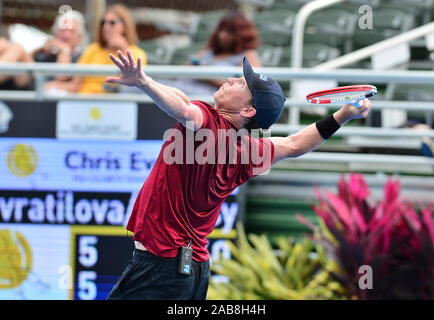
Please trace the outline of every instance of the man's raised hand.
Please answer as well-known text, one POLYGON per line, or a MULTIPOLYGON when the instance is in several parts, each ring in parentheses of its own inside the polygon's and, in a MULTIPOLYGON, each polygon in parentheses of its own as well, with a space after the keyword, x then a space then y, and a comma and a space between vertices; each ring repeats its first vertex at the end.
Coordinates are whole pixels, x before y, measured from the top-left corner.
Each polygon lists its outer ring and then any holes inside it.
POLYGON ((117 54, 119 58, 112 54, 110 54, 110 58, 113 62, 121 71, 120 77, 107 77, 106 80, 107 83, 115 83, 124 85, 129 86, 134 86, 143 85, 146 80, 146 76, 142 69, 140 56, 137 60, 137 65, 130 51, 127 48, 126 52, 126 56, 119 50, 117 54))

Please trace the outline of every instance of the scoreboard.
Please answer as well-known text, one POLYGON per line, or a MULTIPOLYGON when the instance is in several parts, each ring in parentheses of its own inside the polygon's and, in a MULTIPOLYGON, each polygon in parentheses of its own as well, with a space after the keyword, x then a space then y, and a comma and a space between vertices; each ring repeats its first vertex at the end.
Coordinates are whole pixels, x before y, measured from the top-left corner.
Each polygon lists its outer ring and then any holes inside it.
POLYGON ((105 299, 108 295, 111 289, 126 266, 127 262, 132 258, 132 254, 134 247, 131 237, 126 236, 124 228, 113 226, 91 227, 83 226, 77 227, 73 226, 71 229, 71 258, 72 266, 73 289, 70 294, 72 299, 81 300, 96 300, 105 299))
MULTIPOLYGON (((105 226, 101 227, 75 226, 71 228, 71 262, 72 260, 71 273, 73 286, 69 298, 77 300, 97 300, 106 299, 110 291, 129 261, 131 260, 134 247, 131 236, 127 236, 124 227, 105 226)), ((231 256, 225 241, 233 240, 234 230, 223 239, 220 229, 216 229, 209 237, 210 256, 218 256, 219 252, 227 257, 231 256)))
MULTIPOLYGON (((111 142, 63 140, 44 138, 1 138, 0 143, 0 218, 0 300, 15 299, 49 299, 104 300, 132 257, 134 246, 131 233, 126 231, 125 226, 140 188, 150 172, 163 142, 155 140, 115 141, 111 142)), ((208 249, 212 260, 231 257, 231 253, 226 241, 234 241, 236 237, 235 224, 240 221, 243 208, 243 188, 238 188, 224 202, 214 230, 208 237, 208 249)), ((211 276, 218 280, 218 275, 211 276)))

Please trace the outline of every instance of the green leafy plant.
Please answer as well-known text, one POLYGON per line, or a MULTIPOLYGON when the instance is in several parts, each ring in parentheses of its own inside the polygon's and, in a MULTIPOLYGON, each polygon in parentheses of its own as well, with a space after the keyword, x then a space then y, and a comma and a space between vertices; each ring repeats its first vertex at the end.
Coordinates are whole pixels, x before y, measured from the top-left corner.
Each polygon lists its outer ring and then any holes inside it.
POLYGON ((274 239, 278 249, 273 249, 272 245, 265 235, 245 234, 242 224, 237 225, 238 234, 237 245, 228 242, 231 248, 232 259, 220 259, 212 264, 212 270, 217 274, 227 276, 228 282, 217 282, 211 281, 208 293, 208 299, 213 300, 219 299, 228 300, 275 299, 283 300, 322 299, 336 299, 346 296, 344 288, 330 277, 331 272, 336 270, 336 264, 326 256, 325 252, 320 246, 316 251, 314 244, 310 239, 306 238, 299 242, 282 236, 274 239))
POLYGON ((299 220, 313 230, 312 239, 323 246, 327 252, 327 256, 336 262, 341 270, 341 274, 332 272, 330 276, 346 288, 350 297, 355 297, 359 299, 434 299, 434 223, 432 211, 432 206, 420 206, 419 211, 411 204, 399 199, 400 187, 399 180, 394 181, 389 179, 385 185, 383 198, 380 203, 372 205, 369 201, 369 190, 362 174, 350 174, 348 184, 342 176, 338 184, 338 194, 334 194, 324 189, 322 194, 316 189, 319 204, 314 206, 314 210, 320 219, 320 227, 316 227, 303 217, 298 215, 299 220), (361 276, 360 271, 360 266, 368 266, 372 269, 373 285, 371 289, 361 287, 359 281, 361 276))

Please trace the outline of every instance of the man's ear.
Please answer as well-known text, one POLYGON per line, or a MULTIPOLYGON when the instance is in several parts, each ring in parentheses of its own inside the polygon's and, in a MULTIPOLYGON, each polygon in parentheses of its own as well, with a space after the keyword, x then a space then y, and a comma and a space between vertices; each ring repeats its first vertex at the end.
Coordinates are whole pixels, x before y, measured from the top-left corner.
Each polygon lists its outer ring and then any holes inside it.
POLYGON ((243 107, 240 113, 241 115, 245 117, 250 118, 256 115, 256 110, 252 105, 248 105, 250 106, 243 107))

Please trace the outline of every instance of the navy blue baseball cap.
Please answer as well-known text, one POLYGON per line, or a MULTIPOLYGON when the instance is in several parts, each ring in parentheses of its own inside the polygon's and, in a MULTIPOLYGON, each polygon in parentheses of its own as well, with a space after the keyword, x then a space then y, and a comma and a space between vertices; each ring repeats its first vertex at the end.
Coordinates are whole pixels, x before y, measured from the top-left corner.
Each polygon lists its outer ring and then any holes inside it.
POLYGON ((254 72, 247 58, 243 57, 243 73, 253 97, 253 105, 256 110, 256 120, 260 128, 267 129, 279 119, 283 110, 285 99, 282 88, 280 86, 276 81, 264 75, 258 74, 254 72))

